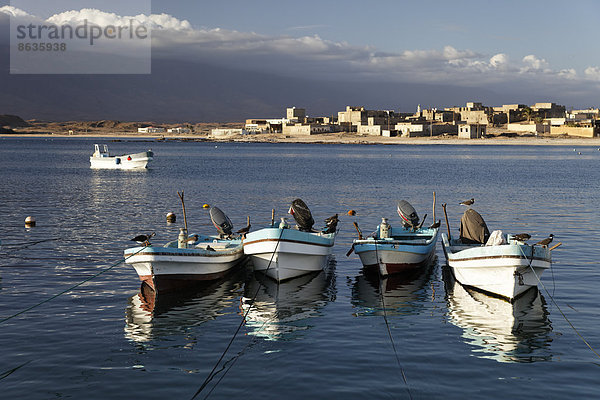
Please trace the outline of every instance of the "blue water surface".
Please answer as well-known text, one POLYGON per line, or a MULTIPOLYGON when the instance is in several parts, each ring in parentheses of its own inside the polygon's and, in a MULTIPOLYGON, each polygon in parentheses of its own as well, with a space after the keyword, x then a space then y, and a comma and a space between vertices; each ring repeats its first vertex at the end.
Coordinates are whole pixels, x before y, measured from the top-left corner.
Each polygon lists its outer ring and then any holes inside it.
POLYGON ((76 138, 0 138, 0 320, 46 300, 103 271, 99 276, 20 315, 1 322, 0 398, 192 399, 242 323, 241 328, 212 380, 197 398, 300 399, 409 399, 600 398, 599 357, 583 342, 582 337, 595 349, 600 348, 598 324, 600 195, 600 151, 593 147, 539 146, 398 145, 388 146, 117 141, 76 138), (154 296, 141 290, 135 270, 119 262, 133 235, 156 231, 155 243, 173 241, 183 221, 177 190, 185 193, 189 231, 215 233, 203 204, 216 205, 228 214, 236 229, 245 226, 248 215, 256 229, 270 221, 272 207, 283 217, 293 199, 300 197, 308 204, 318 224, 334 213, 340 214, 340 230, 328 270, 279 285, 242 268, 221 280, 177 295, 154 296), (538 241, 552 232, 563 245, 553 252, 553 268, 544 274, 538 292, 529 293, 514 305, 466 290, 451 280, 439 243, 436 263, 420 274, 381 280, 362 275, 359 257, 346 255, 356 234, 352 222, 357 221, 365 233, 372 231, 383 216, 399 225, 394 205, 404 198, 432 222, 432 191, 437 195, 436 219, 443 219, 440 203, 447 203, 451 234, 456 234, 463 209, 458 202, 472 197, 491 230, 530 234, 538 241), (88 158, 97 142, 106 143, 114 154, 153 150, 156 158, 148 171, 91 170, 88 158), (179 215, 177 224, 167 225, 165 215, 171 211, 179 215), (25 228, 24 219, 35 215, 37 227, 25 228))

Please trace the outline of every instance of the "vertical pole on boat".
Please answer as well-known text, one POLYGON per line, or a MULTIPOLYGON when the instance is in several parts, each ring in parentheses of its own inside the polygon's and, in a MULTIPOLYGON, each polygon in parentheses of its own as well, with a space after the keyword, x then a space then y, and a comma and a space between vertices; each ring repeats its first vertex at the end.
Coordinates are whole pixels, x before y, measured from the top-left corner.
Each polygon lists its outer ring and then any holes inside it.
POLYGON ((444 213, 446 223, 448 234, 448 239, 450 242, 451 238, 450 228, 449 226, 447 214, 446 209, 446 203, 443 203, 442 206, 444 213))
POLYGON ((271 227, 275 226, 274 225, 275 211, 274 207, 272 210, 271 217, 271 227))
POLYGON ((437 192, 433 191, 433 223, 437 222, 436 221, 436 216, 435 212, 436 206, 436 193, 437 192))
POLYGON ((184 199, 184 192, 182 189, 181 193, 179 192, 177 192, 180 198, 182 205, 184 220, 184 225, 187 235, 188 229, 186 214, 184 199))

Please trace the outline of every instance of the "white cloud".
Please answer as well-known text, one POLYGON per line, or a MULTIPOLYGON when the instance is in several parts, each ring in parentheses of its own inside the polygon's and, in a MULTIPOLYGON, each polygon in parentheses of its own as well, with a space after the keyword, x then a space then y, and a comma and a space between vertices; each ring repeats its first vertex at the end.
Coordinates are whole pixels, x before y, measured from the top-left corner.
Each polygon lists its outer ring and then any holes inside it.
POLYGON ((82 23, 86 20, 90 23, 93 23, 101 26, 116 25, 127 25, 132 18, 140 23, 148 25, 153 29, 162 30, 187 30, 192 29, 191 24, 186 20, 180 20, 167 14, 153 14, 148 16, 144 14, 132 16, 120 16, 114 13, 110 13, 95 9, 84 8, 86 9, 68 11, 56 14, 47 19, 48 22, 60 25, 64 24, 75 25, 82 23))
POLYGON ((31 16, 31 15, 22 10, 12 6, 4 6, 0 7, 0 12, 6 14, 10 17, 26 17, 31 16))
POLYGON ((534 55, 531 54, 526 56, 522 60, 523 64, 524 64, 520 71, 521 73, 536 72, 544 71, 548 69, 548 64, 545 59, 541 59, 534 55))
POLYGON ((489 63, 492 68, 500 70, 505 69, 507 68, 509 63, 509 59, 507 55, 503 53, 500 53, 495 55, 490 58, 489 63))
POLYGON ((585 76, 589 79, 595 81, 600 81, 600 67, 595 66, 591 66, 587 68, 586 68, 584 72, 585 76))

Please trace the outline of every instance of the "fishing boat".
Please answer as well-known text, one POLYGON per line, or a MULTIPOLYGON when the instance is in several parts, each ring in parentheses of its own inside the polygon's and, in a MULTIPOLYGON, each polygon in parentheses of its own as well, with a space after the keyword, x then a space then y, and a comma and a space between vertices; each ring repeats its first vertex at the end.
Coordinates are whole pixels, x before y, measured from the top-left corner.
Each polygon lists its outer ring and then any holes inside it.
POLYGON ((184 227, 180 229, 178 240, 169 242, 163 246, 154 246, 147 242, 140 246, 126 249, 124 253, 126 263, 132 265, 141 280, 153 289, 159 291, 167 291, 190 285, 198 282, 217 279, 222 277, 230 270, 241 262, 244 255, 241 238, 232 234, 233 225, 227 216, 216 206, 210 209, 210 216, 220 235, 215 236, 208 236, 196 234, 188 236, 184 227))
POLYGON ((322 270, 327 263, 335 241, 337 222, 337 215, 328 219, 326 228, 320 231, 313 230, 314 220, 310 211, 304 202, 299 198, 292 202, 289 212, 295 219, 297 226, 292 228, 283 217, 277 227, 273 217, 270 226, 256 231, 247 233, 243 242, 244 253, 250 257, 253 263, 255 271, 260 271, 279 282, 297 277, 308 273, 322 270))
POLYGON ((142 169, 147 168, 148 163, 153 160, 153 154, 152 150, 132 154, 128 154, 116 156, 111 156, 106 145, 95 144, 94 147, 95 150, 92 156, 90 156, 90 164, 92 169, 142 169))
POLYGON ((512 301, 532 287, 536 287, 544 271, 551 266, 551 249, 543 245, 530 245, 513 235, 506 235, 499 231, 494 231, 491 235, 481 215, 472 209, 468 209, 464 214, 461 220, 460 237, 456 239, 450 238, 443 232, 442 237, 442 243, 445 256, 456 280, 462 285, 512 301))
POLYGON ((402 220, 402 226, 391 227, 386 218, 382 218, 382 222, 378 226, 372 237, 362 238, 362 233, 359 233, 359 239, 353 241, 353 250, 360 258, 365 270, 378 270, 381 276, 406 272, 421 268, 429 264, 434 258, 440 223, 434 223, 431 227, 423 228, 426 215, 421 222, 415 210, 406 200, 398 202, 397 211, 402 220))

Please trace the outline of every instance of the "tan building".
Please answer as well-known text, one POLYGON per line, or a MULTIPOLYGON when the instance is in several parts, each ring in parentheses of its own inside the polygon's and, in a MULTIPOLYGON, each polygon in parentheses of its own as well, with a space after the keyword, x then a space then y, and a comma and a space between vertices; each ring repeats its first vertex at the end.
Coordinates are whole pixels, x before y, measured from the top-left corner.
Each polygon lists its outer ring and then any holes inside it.
POLYGON ((578 126, 567 125, 557 126, 551 126, 550 131, 551 135, 564 135, 580 137, 592 138, 598 136, 600 132, 600 128, 596 127, 591 123, 587 124, 581 124, 578 126))
POLYGON ((306 110, 303 108, 290 107, 292 108, 287 108, 286 113, 286 118, 291 122, 303 122, 306 117, 306 110))
POLYGON ((512 132, 523 133, 542 134, 546 133, 550 133, 550 125, 546 124, 530 122, 531 123, 511 123, 507 124, 507 130, 512 132))
POLYGON ((438 136, 444 134, 455 134, 459 131, 457 125, 451 124, 447 124, 420 122, 402 122, 395 125, 395 130, 403 137, 413 137, 434 136, 438 136))
POLYGON ((367 113, 364 107, 357 107, 347 106, 345 111, 338 112, 338 124, 345 124, 358 125, 367 123, 367 113))
POLYGON ((289 124, 283 126, 283 134, 287 136, 301 136, 319 134, 324 133, 328 133, 332 131, 331 125, 309 124, 289 124))
POLYGON ((357 133, 363 135, 368 135, 381 136, 382 132, 385 128, 381 125, 359 125, 357 128, 357 133))

